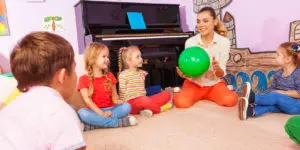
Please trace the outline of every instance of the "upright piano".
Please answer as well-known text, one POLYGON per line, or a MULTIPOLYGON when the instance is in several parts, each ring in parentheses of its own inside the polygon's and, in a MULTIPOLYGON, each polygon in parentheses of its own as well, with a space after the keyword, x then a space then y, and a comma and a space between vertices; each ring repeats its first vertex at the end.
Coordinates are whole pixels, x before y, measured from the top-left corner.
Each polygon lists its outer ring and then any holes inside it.
POLYGON ((193 32, 183 32, 181 27, 180 18, 180 12, 179 5, 175 4, 161 4, 139 3, 129 3, 96 1, 80 0, 75 6, 76 21, 79 47, 79 53, 83 53, 86 46, 91 42, 95 41, 104 43, 110 48, 110 69, 116 76, 118 73, 118 54, 119 48, 124 46, 135 45, 140 48, 144 62, 143 69, 149 72, 146 82, 146 86, 159 84, 163 87, 180 85, 181 81, 176 72, 177 61, 180 53, 184 48, 185 41, 191 36, 193 35, 193 32), (129 12, 137 12, 142 14, 144 21, 146 25, 146 29, 133 30, 131 28, 127 14, 129 12))

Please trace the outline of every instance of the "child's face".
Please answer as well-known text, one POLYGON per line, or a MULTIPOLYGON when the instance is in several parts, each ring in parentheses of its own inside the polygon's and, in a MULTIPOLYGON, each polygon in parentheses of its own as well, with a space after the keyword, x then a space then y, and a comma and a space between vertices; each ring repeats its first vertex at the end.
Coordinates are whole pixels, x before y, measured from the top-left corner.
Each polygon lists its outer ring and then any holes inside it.
POLYGON ((210 12, 206 11, 202 12, 197 15, 197 27, 198 31, 201 35, 205 35, 204 36, 209 34, 213 32, 214 32, 214 28, 216 24, 216 20, 211 16, 210 12))
POLYGON ((108 69, 109 61, 109 52, 108 48, 104 48, 100 53, 96 62, 96 67, 100 69, 108 69))
POLYGON ((285 65, 290 63, 291 61, 291 60, 290 56, 288 56, 285 49, 280 47, 279 47, 277 51, 276 61, 277 65, 281 66, 279 67, 284 67, 285 65))
POLYGON ((133 68, 137 68, 142 67, 143 61, 143 59, 142 59, 140 50, 134 50, 131 54, 131 56, 129 56, 129 60, 128 63, 129 67, 133 68))

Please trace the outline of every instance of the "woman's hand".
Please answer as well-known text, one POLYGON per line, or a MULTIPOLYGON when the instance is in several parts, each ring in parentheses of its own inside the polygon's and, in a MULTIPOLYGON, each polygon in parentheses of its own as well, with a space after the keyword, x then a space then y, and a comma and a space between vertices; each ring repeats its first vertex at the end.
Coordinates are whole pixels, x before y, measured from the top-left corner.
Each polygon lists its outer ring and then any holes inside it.
POLYGON ((176 67, 177 73, 181 78, 189 80, 192 80, 192 78, 187 76, 183 74, 181 70, 180 71, 179 67, 176 67))
POLYGON ((213 57, 212 62, 212 67, 216 76, 219 77, 223 77, 224 76, 224 72, 222 68, 220 67, 219 62, 214 58, 216 57, 213 57))

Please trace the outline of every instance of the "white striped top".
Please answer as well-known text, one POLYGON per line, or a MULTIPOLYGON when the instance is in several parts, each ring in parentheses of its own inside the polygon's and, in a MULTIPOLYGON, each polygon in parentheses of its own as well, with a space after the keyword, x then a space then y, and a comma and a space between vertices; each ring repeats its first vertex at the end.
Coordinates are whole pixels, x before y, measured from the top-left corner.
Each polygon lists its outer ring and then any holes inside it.
POLYGON ((119 76, 119 90, 120 100, 124 100, 127 101, 134 98, 141 96, 145 96, 146 95, 145 84, 145 78, 148 73, 145 71, 141 70, 133 71, 125 70, 121 72, 119 76))

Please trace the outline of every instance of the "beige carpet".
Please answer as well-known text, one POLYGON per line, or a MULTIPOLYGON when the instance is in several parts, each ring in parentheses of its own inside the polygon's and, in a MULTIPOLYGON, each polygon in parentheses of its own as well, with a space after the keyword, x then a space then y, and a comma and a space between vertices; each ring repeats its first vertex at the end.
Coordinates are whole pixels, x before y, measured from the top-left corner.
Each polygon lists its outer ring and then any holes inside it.
POLYGON ((151 118, 145 118, 137 115, 139 122, 137 126, 127 128, 107 129, 100 129, 83 133, 88 145, 88 150, 201 150, 199 149, 208 150, 296 150, 300 149, 294 142, 289 139, 284 130, 284 124, 290 116, 283 114, 268 114, 259 118, 249 119, 246 121, 240 121, 237 116, 237 107, 227 108, 218 106, 215 104, 208 101, 202 101, 188 109, 180 109, 174 108, 168 112, 162 113, 151 118))

